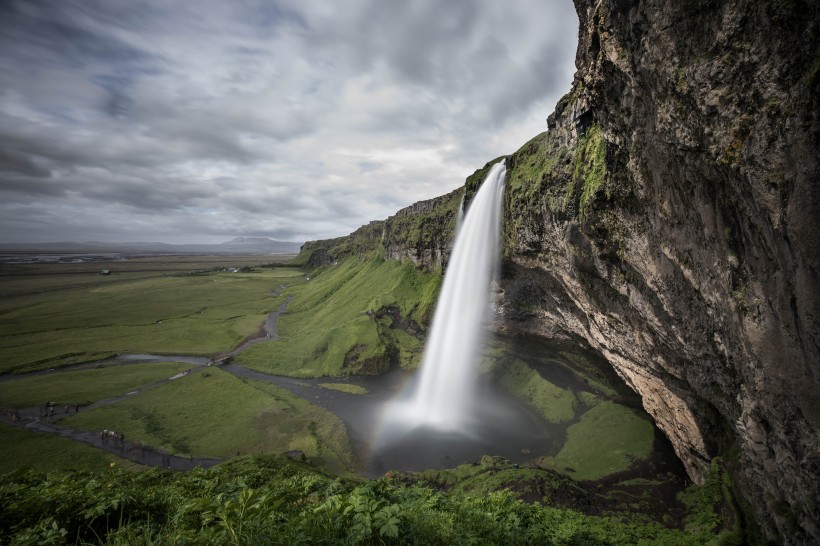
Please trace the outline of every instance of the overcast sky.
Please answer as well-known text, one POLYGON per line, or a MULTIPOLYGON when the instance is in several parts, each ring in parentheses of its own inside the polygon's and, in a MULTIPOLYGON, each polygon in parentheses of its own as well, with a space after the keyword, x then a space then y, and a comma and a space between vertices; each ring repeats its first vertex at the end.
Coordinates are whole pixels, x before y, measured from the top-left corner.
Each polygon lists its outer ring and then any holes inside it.
POLYGON ((509 153, 546 128, 545 119, 571 82, 578 24, 571 0, 419 0, 308 0, 181 1, 159 0, 1 0, 0 5, 0 242, 106 241, 221 242, 240 235, 299 241, 343 235, 372 219, 382 219, 414 201, 439 196, 463 184, 465 177, 494 157, 509 153))

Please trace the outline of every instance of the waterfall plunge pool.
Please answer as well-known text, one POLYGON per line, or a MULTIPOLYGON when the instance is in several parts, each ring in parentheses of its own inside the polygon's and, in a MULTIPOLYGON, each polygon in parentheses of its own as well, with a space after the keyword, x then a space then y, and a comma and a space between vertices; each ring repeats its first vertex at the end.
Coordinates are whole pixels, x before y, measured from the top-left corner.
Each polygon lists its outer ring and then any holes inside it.
POLYGON ((606 361, 594 352, 566 343, 549 342, 533 337, 509 337, 496 334, 491 337, 482 359, 477 388, 475 415, 470 417, 470 430, 446 432, 426 425, 395 433, 385 426, 384 414, 405 391, 406 385, 416 379, 416 373, 395 368, 383 375, 304 379, 269 375, 229 363, 222 368, 236 375, 273 383, 336 414, 345 422, 358 465, 357 472, 368 477, 377 477, 388 471, 415 471, 451 468, 466 463, 475 463, 485 455, 498 455, 520 464, 532 464, 553 469, 580 480, 627 480, 672 481, 681 486, 685 480, 685 472, 668 442, 641 407, 640 398, 626 386, 606 361), (358 387, 362 395, 320 386, 328 383, 342 383, 358 387))

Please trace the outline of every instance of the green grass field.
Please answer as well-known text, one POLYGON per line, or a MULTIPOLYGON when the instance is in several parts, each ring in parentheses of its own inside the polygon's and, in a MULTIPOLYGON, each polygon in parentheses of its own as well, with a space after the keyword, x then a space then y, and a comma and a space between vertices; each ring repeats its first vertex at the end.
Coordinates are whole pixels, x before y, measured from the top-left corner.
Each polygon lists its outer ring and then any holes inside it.
POLYGON ((78 442, 40 432, 23 430, 0 423, 0 443, 3 447, 0 451, 0 474, 25 469, 48 471, 59 469, 88 470, 102 470, 110 467, 111 462, 124 469, 138 469, 143 467, 132 462, 78 442))
POLYGON ((345 426, 336 416, 275 386, 257 381, 238 378, 217 368, 207 368, 172 382, 128 398, 114 405, 97 408, 61 419, 59 424, 90 430, 110 428, 123 432, 130 439, 179 454, 212 456, 226 458, 247 453, 278 453, 299 449, 319 464, 341 471, 350 470, 352 463, 345 426))
POLYGON ((190 367, 189 364, 164 362, 158 363, 132 364, 121 366, 107 366, 93 369, 73 370, 44 375, 24 377, 0 383, 0 407, 26 407, 42 405, 49 401, 62 405, 86 404, 126 393, 143 385, 170 377, 190 367))
POLYGON ((286 293, 295 296, 287 311, 279 320, 279 334, 282 339, 254 346, 237 357, 239 363, 264 372, 305 377, 329 376, 347 373, 371 373, 383 371, 389 362, 391 351, 395 352, 404 367, 416 366, 423 346, 420 340, 404 331, 390 327, 391 319, 377 316, 379 311, 389 307, 396 308, 402 317, 426 324, 432 314, 440 283, 439 275, 422 272, 409 264, 372 258, 365 261, 349 258, 336 266, 328 266, 310 275, 310 281, 290 285, 286 293))
MULTIPOLYGON (((28 290, 21 280, 0 302, 0 370, 17 371, 49 367, 113 353, 144 352, 210 355, 226 352, 259 329, 265 317, 292 296, 291 302, 277 323, 280 339, 254 345, 234 358, 241 364, 264 372, 303 377, 338 376, 353 373, 382 373, 392 361, 410 369, 418 365, 424 344, 416 329, 430 320, 441 283, 441 275, 420 271, 412 265, 371 256, 364 259, 352 258, 312 271, 281 267, 258 269, 251 273, 186 274, 186 269, 204 265, 193 261, 130 264, 113 280, 83 271, 58 275, 32 270, 28 290)), ((132 439, 177 453, 223 457, 258 452, 280 452, 297 449, 339 470, 353 466, 345 429, 337 417, 271 385, 237 378, 218 369, 207 369, 116 403, 64 418, 63 424, 93 430, 113 427, 132 439)), ((550 423, 568 425, 566 444, 543 464, 585 480, 622 470, 652 452, 652 425, 620 403, 620 395, 590 360, 560 356, 567 369, 576 369, 598 394, 550 381, 519 356, 527 353, 522 340, 495 341, 483 366, 502 387, 550 423)), ((84 403, 121 394, 189 367, 183 364, 142 364, 30 377, 0 384, 0 406, 31 406, 53 401, 59 404, 84 403)), ((350 385, 329 381, 324 387, 353 393, 350 385)))
MULTIPOLYGON (((116 284, 133 280, 185 274, 192 272, 221 270, 227 267, 235 267, 256 266, 266 258, 254 254, 253 256, 151 256, 130 258, 124 261, 100 262, 63 263, 0 264, 0 298, 15 296, 32 295, 43 292, 56 292, 84 286, 116 284), (110 271, 110 275, 99 275, 104 268, 110 271)), ((277 260, 278 256, 269 258, 277 260)))
POLYGON ((82 361, 84 355, 95 359, 99 354, 146 352, 177 354, 212 355, 228 351, 259 330, 267 314, 277 309, 284 297, 273 297, 275 287, 301 279, 301 273, 292 269, 279 268, 250 273, 223 273, 142 278, 100 285, 72 287, 0 298, 0 372, 16 372, 50 368, 72 361, 82 361))

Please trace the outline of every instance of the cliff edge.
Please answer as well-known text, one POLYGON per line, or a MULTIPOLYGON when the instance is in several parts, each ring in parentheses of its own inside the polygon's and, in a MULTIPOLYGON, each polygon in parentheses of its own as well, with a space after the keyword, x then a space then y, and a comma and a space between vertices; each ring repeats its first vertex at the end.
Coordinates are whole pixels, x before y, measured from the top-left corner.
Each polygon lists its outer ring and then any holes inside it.
POLYGON ((790 2, 775 6, 749 1, 722 2, 575 1, 581 24, 574 85, 549 118, 550 132, 514 153, 506 220, 506 254, 510 261, 498 327, 543 335, 581 337, 602 352, 628 384, 641 394, 645 407, 670 439, 693 480, 701 482, 712 457, 739 451, 741 485, 769 535, 793 543, 820 541, 820 436, 820 297, 820 197, 818 183, 820 52, 817 3, 790 2))
MULTIPOLYGON (((494 327, 503 331, 582 341, 600 351, 633 389, 669 439, 693 480, 702 483, 714 456, 731 466, 737 483, 769 538, 795 544, 820 542, 820 202, 820 20, 817 2, 760 3, 749 0, 697 0, 676 3, 659 0, 575 0, 580 26, 574 84, 547 120, 549 131, 537 136, 509 157, 504 224, 504 264, 494 327)), ((469 178, 464 188, 381 222, 373 222, 346 238, 305 244, 304 250, 320 262, 357 252, 377 251, 433 269, 446 267, 459 202, 469 199, 490 163, 469 178)))

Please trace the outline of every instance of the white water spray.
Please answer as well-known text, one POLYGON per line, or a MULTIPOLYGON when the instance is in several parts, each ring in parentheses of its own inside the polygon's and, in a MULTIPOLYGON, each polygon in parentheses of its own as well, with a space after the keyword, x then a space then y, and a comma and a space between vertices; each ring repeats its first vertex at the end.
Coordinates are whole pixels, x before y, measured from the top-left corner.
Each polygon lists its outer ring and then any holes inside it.
POLYGON ((457 235, 435 312, 420 371, 420 379, 410 400, 400 404, 388 418, 392 421, 397 420, 409 427, 428 426, 447 431, 463 431, 474 411, 475 384, 478 376, 478 361, 481 349, 481 336, 488 312, 490 299, 490 285, 497 266, 502 199, 506 174, 505 161, 494 164, 471 202, 457 235))

